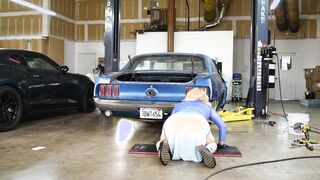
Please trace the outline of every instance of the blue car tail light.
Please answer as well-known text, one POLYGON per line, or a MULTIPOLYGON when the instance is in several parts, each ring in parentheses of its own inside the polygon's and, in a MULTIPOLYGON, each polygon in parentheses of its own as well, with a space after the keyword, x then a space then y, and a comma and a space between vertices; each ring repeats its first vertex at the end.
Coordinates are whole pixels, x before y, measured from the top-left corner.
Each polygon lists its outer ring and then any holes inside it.
POLYGON ((107 89, 106 94, 107 97, 111 97, 112 93, 112 85, 107 85, 107 89))
POLYGON ((119 97, 120 88, 119 85, 109 85, 101 84, 99 90, 99 96, 102 97, 119 97))
POLYGON ((191 87, 186 87, 185 90, 185 94, 186 94, 193 88, 191 87))
POLYGON ((102 97, 106 95, 106 85, 100 85, 99 90, 99 96, 102 97))
POLYGON ((119 91, 120 89, 119 85, 114 85, 113 88, 113 97, 119 97, 119 91))

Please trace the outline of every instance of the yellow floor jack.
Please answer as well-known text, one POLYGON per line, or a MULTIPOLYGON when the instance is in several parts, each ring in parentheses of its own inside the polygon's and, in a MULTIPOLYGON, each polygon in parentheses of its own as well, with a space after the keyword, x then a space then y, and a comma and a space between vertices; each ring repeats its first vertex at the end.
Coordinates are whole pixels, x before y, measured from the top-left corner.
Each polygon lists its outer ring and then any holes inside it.
POLYGON ((223 110, 219 112, 218 113, 224 121, 225 122, 242 121, 252 120, 253 116, 254 118, 253 110, 254 112, 254 108, 248 108, 240 106, 240 107, 234 109, 230 111, 223 110))
POLYGON ((311 132, 315 133, 320 134, 320 132, 313 129, 318 129, 316 128, 310 128, 312 127, 308 125, 298 124, 294 126, 294 130, 297 131, 303 132, 305 136, 304 138, 298 139, 293 142, 290 147, 291 148, 303 147, 304 146, 311 151, 313 151, 317 146, 319 149, 320 145, 319 143, 312 140, 310 140, 310 137, 309 132, 311 132))

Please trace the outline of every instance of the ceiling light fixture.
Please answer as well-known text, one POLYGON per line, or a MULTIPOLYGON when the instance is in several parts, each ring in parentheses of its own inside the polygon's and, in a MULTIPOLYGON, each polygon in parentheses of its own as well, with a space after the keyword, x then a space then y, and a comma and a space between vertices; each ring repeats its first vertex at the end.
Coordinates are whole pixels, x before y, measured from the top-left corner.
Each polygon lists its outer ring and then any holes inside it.
POLYGON ((281 0, 274 0, 271 5, 270 8, 272 10, 274 10, 278 5, 280 1, 281 0))
POLYGON ((39 12, 47 14, 52 16, 56 16, 56 13, 47 9, 41 7, 34 4, 28 2, 24 0, 12 0, 10 1, 26 7, 39 11, 39 12))

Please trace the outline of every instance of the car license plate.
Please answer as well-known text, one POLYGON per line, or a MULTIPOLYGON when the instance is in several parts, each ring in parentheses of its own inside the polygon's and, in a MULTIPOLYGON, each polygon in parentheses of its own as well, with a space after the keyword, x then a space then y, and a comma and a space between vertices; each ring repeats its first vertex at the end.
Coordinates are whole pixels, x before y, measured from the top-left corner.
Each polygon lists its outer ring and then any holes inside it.
POLYGON ((145 119, 162 119, 163 113, 162 114, 162 109, 158 108, 140 108, 140 118, 145 119))

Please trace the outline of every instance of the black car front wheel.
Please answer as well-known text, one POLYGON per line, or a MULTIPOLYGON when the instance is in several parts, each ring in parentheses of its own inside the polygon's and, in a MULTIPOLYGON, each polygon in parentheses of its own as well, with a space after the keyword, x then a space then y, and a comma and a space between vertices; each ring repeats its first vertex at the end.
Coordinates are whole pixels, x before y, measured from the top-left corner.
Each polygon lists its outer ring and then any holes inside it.
POLYGON ((96 109, 95 104, 93 97, 93 87, 89 86, 86 90, 83 97, 81 106, 80 111, 85 113, 89 113, 94 111, 96 109))
POLYGON ((2 86, 4 87, 0 87, 0 131, 8 131, 14 129, 21 119, 22 117, 23 111, 23 107, 21 98, 19 94, 14 88, 7 86, 2 86))

